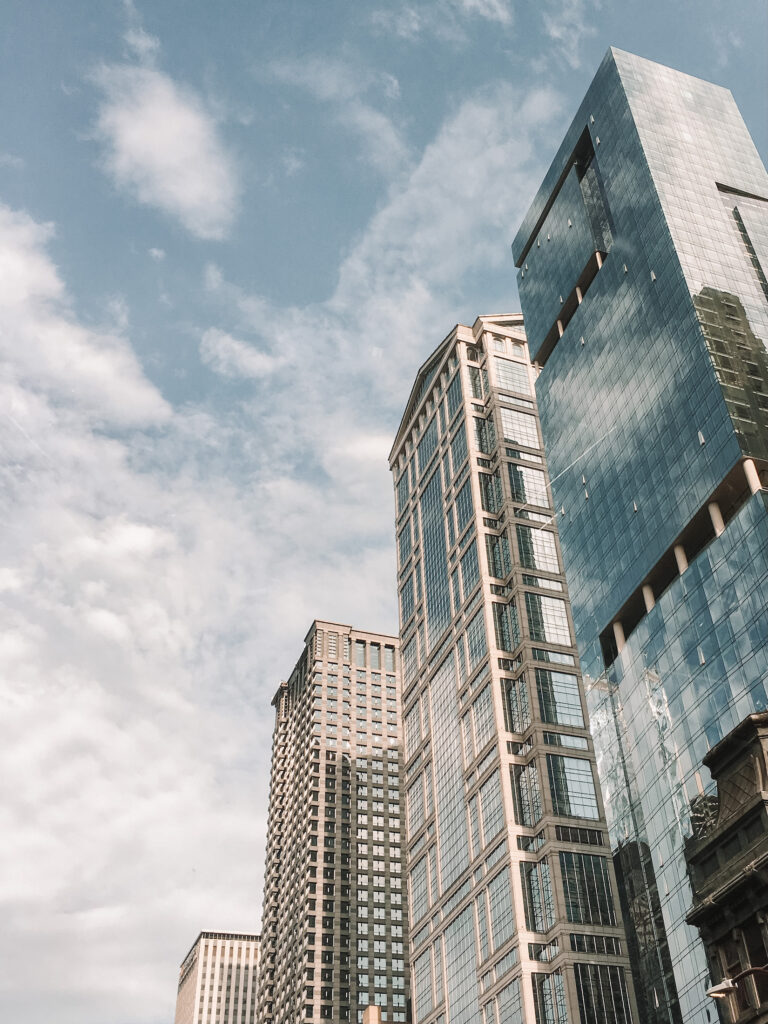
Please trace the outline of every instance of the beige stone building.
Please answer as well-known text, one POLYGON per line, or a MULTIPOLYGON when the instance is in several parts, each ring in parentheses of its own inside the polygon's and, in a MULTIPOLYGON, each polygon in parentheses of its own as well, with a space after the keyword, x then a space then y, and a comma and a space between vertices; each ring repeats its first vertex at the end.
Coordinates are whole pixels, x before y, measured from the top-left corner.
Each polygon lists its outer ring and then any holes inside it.
POLYGON ((535 369, 530 362, 521 315, 479 317, 472 327, 457 325, 419 369, 390 457, 395 485, 406 779, 412 1021, 421 1024, 638 1024, 627 950, 568 597, 534 391, 535 369))
POLYGON ((258 1024, 294 1024, 327 1020, 360 1024, 369 1005, 380 1007, 386 1022, 406 1022, 408 1001, 407 908, 403 874, 403 804, 399 645, 396 637, 367 632, 336 623, 315 620, 307 634, 304 649, 288 680, 280 684, 273 702, 276 714, 272 756, 259 991, 258 1024))
POLYGON ((258 969, 260 952, 260 935, 205 931, 200 934, 182 963, 180 970, 175 1018, 175 1024, 254 1024, 255 1020, 258 969))

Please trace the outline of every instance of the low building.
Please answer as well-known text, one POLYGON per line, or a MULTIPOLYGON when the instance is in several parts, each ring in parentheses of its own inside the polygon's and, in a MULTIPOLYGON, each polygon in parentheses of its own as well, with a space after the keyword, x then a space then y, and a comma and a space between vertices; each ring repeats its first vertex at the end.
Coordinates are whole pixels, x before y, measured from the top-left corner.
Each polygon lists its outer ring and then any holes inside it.
POLYGON ((768 711, 750 715, 709 751, 703 761, 717 784, 717 796, 701 796, 696 816, 696 835, 686 843, 686 858, 694 895, 693 904, 685 920, 698 929, 706 949, 713 981, 717 983, 743 975, 732 992, 723 991, 721 1005, 726 1020, 743 1024, 766 1024, 768 1020, 768 711))
POLYGON ((260 940, 260 935, 202 931, 181 964, 174 1024, 254 1024, 255 1018, 260 940))

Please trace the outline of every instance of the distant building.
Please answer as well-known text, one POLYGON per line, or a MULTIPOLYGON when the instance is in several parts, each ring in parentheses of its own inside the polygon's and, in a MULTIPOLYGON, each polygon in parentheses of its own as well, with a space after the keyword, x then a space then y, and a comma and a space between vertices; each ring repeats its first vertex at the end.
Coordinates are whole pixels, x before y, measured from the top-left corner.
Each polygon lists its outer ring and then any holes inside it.
POLYGON ((417 375, 389 458, 395 484, 406 759, 408 866, 413 1024, 637 1024, 627 951, 574 638, 534 394, 534 380, 521 315, 480 316, 472 327, 457 325, 424 362, 417 375))
POLYGON ((685 922, 690 899, 684 852, 702 802, 716 788, 701 767, 705 754, 748 715, 768 706, 768 176, 729 90, 613 48, 606 54, 559 148, 513 244, 530 352, 540 368, 536 389, 566 572, 636 983, 642 1021, 657 1024, 711 1024, 716 1009, 707 995, 707 959, 697 931, 685 922))
POLYGON ((181 964, 174 1024, 254 1024, 255 1019, 260 940, 260 935, 202 931, 181 964))
POLYGON ((307 1021, 361 1022, 368 1005, 381 1007, 385 1022, 406 1022, 408 1000, 407 915, 401 834, 403 811, 399 652, 397 638, 316 620, 306 636, 304 649, 289 679, 281 684, 273 701, 276 713, 272 755, 262 936, 263 948, 259 990, 259 1024, 296 1024, 307 1021))
MULTIPOLYGON (((695 837, 686 842, 686 857, 695 898, 687 917, 688 923, 698 928, 707 951, 713 983, 733 979, 747 970, 768 967, 768 712, 748 716, 707 754, 703 761, 717 784, 717 795, 708 797, 698 817, 695 837)), ((732 1022, 768 1023, 768 972, 757 971, 742 978, 734 992, 722 1000, 732 1022)))

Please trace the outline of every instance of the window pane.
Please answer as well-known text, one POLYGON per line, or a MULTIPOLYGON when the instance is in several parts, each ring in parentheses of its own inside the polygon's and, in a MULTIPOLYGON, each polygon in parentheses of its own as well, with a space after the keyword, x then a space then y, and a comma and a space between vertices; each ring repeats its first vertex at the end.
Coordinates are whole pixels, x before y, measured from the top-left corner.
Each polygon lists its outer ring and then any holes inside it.
POLYGON ((571 674, 537 667, 535 671, 538 697, 541 716, 546 723, 583 727, 584 723, 577 677, 571 674))
POLYGON ((597 820, 599 816, 591 763, 586 759, 547 754, 547 763, 554 814, 589 818, 597 820))

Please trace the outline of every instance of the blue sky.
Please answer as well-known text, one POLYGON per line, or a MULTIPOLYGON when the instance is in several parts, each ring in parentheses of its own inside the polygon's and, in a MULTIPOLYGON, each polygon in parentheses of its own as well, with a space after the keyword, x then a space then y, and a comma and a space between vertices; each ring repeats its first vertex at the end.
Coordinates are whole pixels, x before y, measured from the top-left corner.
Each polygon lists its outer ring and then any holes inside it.
POLYGON ((606 47, 613 44, 731 87, 763 156, 768 146, 765 6, 760 1, 460 0, 246 3, 5 0, 0 18, 0 295, 2 511, 0 593, 4 606, 0 772, 11 784, 2 808, 0 1017, 32 1024, 158 1024, 172 1017, 177 966, 200 928, 251 930, 259 928, 272 694, 299 654, 304 633, 315 615, 382 631, 396 630, 391 487, 385 459, 416 368, 456 322, 518 308, 509 242, 606 47))

